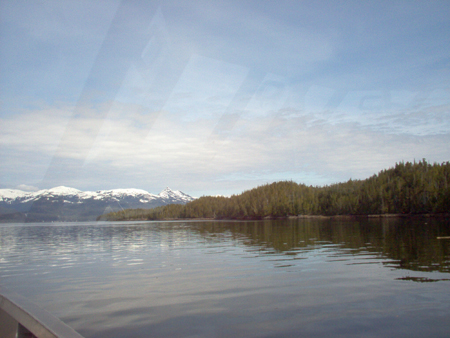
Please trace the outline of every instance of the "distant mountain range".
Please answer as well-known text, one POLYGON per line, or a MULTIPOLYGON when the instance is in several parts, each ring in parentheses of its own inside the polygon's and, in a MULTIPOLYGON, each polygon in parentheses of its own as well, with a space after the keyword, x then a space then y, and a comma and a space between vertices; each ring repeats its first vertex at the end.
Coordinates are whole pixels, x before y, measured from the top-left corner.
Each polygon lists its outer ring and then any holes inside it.
POLYGON ((66 221, 89 221, 94 220, 100 215, 111 212, 131 208, 138 208, 147 209, 170 204, 184 204, 196 199, 184 193, 167 188, 157 195, 138 189, 119 189, 95 191, 82 191, 72 188, 61 186, 55 188, 33 192, 27 192, 11 189, 0 189, 0 222, 33 222, 66 221))

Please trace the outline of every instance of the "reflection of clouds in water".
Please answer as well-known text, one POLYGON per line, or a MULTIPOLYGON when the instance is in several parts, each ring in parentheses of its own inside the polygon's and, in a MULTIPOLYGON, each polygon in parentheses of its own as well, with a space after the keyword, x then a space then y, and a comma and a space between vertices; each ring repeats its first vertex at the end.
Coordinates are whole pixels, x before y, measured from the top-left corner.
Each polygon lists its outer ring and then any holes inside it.
MULTIPOLYGON (((60 224, 51 226, 31 225, 0 226, 0 248, 2 285, 12 288, 53 313, 77 330, 92 330, 107 334, 108 330, 125 330, 129 333, 147 326, 149 330, 159 325, 172 328, 166 321, 175 320, 183 336, 190 325, 182 322, 190 315, 201 323, 205 316, 217 315, 234 323, 234 317, 242 328, 242 316, 249 315, 245 321, 253 333, 261 314, 266 324, 268 315, 276 323, 282 315, 283 321, 279 333, 284 332, 286 318, 291 318, 297 326, 300 319, 310 323, 308 315, 312 306, 318 307, 316 313, 321 313, 333 304, 339 307, 339 313, 362 302, 368 302, 385 316, 386 307, 383 301, 388 293, 403 300, 411 294, 410 289, 405 293, 392 285, 393 280, 420 281, 448 281, 448 253, 440 247, 436 236, 448 233, 445 223, 437 224, 430 219, 426 229, 408 220, 377 220, 370 223, 309 220, 255 222, 173 222, 60 224), (306 308, 308 312, 298 317, 292 315, 306 308), (414 271, 414 276, 405 276, 405 269, 414 271), (15 238, 9 246, 3 243, 15 238), (435 269, 432 277, 428 269, 435 269), (355 297, 355 289, 362 291, 355 297)), ((437 291, 428 290, 428 298, 435 297, 446 304, 442 291, 448 285, 437 285, 437 291)), ((260 330, 267 334, 267 326, 260 330)), ((399 309, 390 307, 396 314, 399 309)))
MULTIPOLYGON (((384 254, 398 248, 416 258, 418 253, 430 253, 433 260, 437 257, 430 248, 435 232, 442 233, 443 228, 421 229, 415 225, 396 226, 390 222, 377 222, 365 227, 355 222, 303 221, 251 222, 150 222, 138 224, 114 223, 90 223, 74 225, 30 226, 17 225, 0 227, 0 240, 9 233, 19 239, 18 249, 5 253, 0 245, 1 256, 10 255, 11 259, 7 266, 1 265, 2 284, 12 288, 53 313, 84 335, 123 336, 151 332, 157 336, 186 336, 186 332, 208 337, 220 331, 228 336, 263 336, 269 327, 274 336, 286 336, 293 328, 300 332, 315 325, 315 332, 323 332, 323 321, 332 317, 342 323, 342 312, 347 318, 348 313, 363 306, 371 311, 370 316, 379 312, 384 317, 410 311, 417 314, 418 308, 410 309, 409 302, 418 305, 410 286, 406 289, 392 284, 396 279, 424 281, 431 273, 416 271, 412 277, 407 276, 384 254), (79 261, 71 265, 63 260, 56 260, 56 254, 68 259, 71 255, 57 246, 66 246, 79 261), (408 238, 420 242, 414 246, 408 245, 408 238), (411 236, 411 230, 420 231, 420 236, 411 236), (8 269, 17 274, 3 277, 8 269), (392 263, 384 269, 382 262, 392 263), (22 258, 26 255, 30 256, 29 261, 22 258)), ((441 309, 448 305, 446 285, 434 283, 433 289, 427 289, 427 303, 421 303, 421 320, 437 304, 441 309)), ((401 332, 405 332, 404 320, 397 327, 401 332)), ((445 275, 433 273, 443 281, 449 278, 445 275)), ((431 311, 433 323, 437 320, 431 311)))
POLYGON ((173 251, 177 247, 186 246, 189 241, 198 242, 198 235, 193 234, 186 228, 178 225, 168 226, 161 224, 148 223, 143 226, 124 227, 120 226, 106 226, 86 223, 81 225, 54 225, 50 226, 30 225, 17 225, 0 227, 0 240, 3 264, 11 264, 8 275, 22 275, 21 268, 14 263, 14 257, 19 257, 24 265, 29 264, 31 269, 64 268, 75 266, 81 267, 86 264, 97 264, 102 262, 113 267, 119 267, 125 265, 137 265, 144 264, 145 259, 141 257, 143 253, 157 256, 165 252, 173 251))
POLYGON ((36 275, 52 273, 60 274, 58 269, 82 269, 86 274, 85 266, 91 266, 103 270, 140 266, 151 271, 160 268, 172 270, 183 267, 194 255, 228 255, 246 257, 258 257, 264 261, 274 263, 273 267, 288 266, 303 269, 303 263, 295 260, 350 261, 354 264, 371 264, 376 261, 391 268, 421 271, 433 271, 450 272, 448 264, 448 252, 442 251, 441 242, 435 237, 446 233, 443 222, 428 219, 427 230, 416 226, 421 220, 375 220, 370 222, 338 222, 312 220, 250 222, 149 222, 132 225, 89 223, 81 225, 17 225, 0 227, 1 240, 2 278, 14 278, 31 272, 36 275), (399 250, 403 247, 412 248, 409 250, 399 250))

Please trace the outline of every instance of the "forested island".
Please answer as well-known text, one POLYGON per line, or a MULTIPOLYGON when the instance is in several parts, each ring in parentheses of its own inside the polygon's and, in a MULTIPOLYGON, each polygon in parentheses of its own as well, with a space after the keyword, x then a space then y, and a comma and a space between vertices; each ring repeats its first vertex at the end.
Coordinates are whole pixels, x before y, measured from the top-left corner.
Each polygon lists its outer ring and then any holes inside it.
POLYGON ((396 214, 401 215, 436 214, 447 214, 450 210, 450 162, 430 164, 424 159, 418 162, 398 162, 395 167, 384 170, 364 180, 350 180, 344 183, 339 183, 321 187, 295 183, 291 181, 282 181, 264 185, 230 197, 216 197, 204 196, 184 205, 174 204, 152 209, 128 209, 99 216, 98 220, 149 220, 205 218, 216 219, 257 219, 296 216, 324 216, 347 215, 352 216, 396 214))

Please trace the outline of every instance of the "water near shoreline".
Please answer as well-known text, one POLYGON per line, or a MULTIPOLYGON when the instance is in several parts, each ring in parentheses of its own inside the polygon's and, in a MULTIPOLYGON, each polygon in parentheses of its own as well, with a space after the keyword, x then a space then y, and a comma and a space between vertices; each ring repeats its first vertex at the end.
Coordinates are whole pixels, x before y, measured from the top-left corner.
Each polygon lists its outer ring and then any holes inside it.
POLYGON ((195 221, 191 222, 71 223, 55 224, 0 224, 0 284, 18 292, 60 318, 86 337, 302 337, 358 336, 375 337, 447 337, 450 331, 450 240, 436 238, 450 236, 449 221, 430 219, 386 219, 355 221, 313 220, 291 220, 240 222, 195 221))

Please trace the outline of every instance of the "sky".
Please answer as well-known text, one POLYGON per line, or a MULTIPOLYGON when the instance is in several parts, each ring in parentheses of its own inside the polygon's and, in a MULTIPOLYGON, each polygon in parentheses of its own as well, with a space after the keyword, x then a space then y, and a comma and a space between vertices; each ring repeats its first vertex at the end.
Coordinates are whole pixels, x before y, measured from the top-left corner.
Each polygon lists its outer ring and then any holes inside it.
POLYGON ((450 2, 446 1, 162 1, 102 0, 14 1, 0 0, 0 187, 30 191, 62 185, 88 191, 136 187, 156 194, 167 186, 197 197, 204 195, 232 195, 273 181, 290 180, 316 187, 354 179, 365 179, 402 161, 426 160, 439 163, 450 160, 450 2))

